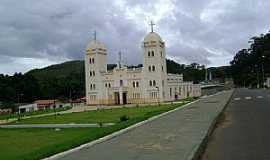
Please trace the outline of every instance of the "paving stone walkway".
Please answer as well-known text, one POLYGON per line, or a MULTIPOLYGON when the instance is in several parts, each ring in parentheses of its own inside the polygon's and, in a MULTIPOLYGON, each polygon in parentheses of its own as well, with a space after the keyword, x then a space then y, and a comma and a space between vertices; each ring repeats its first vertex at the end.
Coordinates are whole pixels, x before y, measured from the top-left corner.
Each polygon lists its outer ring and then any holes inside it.
POLYGON ((101 143, 70 152, 66 152, 66 154, 61 154, 49 159, 70 160, 106 160, 110 159, 123 160, 191 160, 198 149, 201 143, 209 132, 209 128, 213 126, 213 123, 224 108, 232 95, 233 91, 227 91, 213 96, 204 98, 184 108, 175 111, 145 124, 121 135, 101 143))

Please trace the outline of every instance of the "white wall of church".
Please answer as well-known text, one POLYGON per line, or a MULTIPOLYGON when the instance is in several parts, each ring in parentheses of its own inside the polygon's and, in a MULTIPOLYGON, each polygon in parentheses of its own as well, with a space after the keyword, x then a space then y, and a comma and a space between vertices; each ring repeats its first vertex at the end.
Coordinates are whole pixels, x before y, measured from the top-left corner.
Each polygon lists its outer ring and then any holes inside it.
POLYGON ((107 51, 103 44, 97 41, 96 39, 90 42, 85 51, 85 63, 86 85, 86 97, 88 105, 107 104, 107 105, 116 104, 134 103, 132 104, 172 101, 189 97, 199 97, 201 93, 200 85, 195 85, 191 82, 183 82, 183 75, 175 74, 167 74, 166 57, 166 49, 165 44, 157 33, 151 31, 144 39, 142 48, 144 56, 143 67, 139 68, 128 68, 122 64, 121 55, 119 53, 120 58, 117 67, 107 72, 107 51))

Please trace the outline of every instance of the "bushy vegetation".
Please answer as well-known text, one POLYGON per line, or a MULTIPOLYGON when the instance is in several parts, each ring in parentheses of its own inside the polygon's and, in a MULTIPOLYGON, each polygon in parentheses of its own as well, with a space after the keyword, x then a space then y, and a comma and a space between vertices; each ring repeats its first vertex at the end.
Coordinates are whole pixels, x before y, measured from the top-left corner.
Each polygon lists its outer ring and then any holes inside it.
POLYGON ((120 116, 120 121, 123 122, 128 120, 130 118, 128 116, 124 115, 122 116, 120 116))
POLYGON ((234 80, 237 85, 242 86, 249 86, 254 87, 258 85, 262 87, 265 80, 265 77, 269 76, 270 70, 270 32, 263 34, 259 36, 254 37, 249 41, 250 45, 250 47, 246 49, 242 49, 239 51, 237 53, 233 60, 231 62, 231 69, 234 80))

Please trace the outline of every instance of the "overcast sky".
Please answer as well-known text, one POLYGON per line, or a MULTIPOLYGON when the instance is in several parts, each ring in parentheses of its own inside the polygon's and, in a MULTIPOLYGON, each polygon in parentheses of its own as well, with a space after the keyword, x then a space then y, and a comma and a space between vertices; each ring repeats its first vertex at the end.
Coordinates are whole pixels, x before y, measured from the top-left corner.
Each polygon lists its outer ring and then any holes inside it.
POLYGON ((155 32, 159 33, 166 43, 167 49, 167 57, 175 60, 180 63, 190 63, 195 62, 212 66, 228 65, 234 54, 240 49, 248 47, 248 40, 252 37, 268 31, 270 22, 270 1, 262 0, 0 0, 0 73, 9 74, 16 72, 25 72, 33 68, 37 68, 70 60, 83 59, 84 55, 83 51, 86 46, 93 37, 93 31, 97 29, 97 36, 98 40, 104 43, 108 50, 108 63, 116 63, 117 53, 121 49, 126 64, 135 64, 142 63, 142 54, 141 43, 144 37, 150 30, 148 23, 152 20, 156 23, 155 32))

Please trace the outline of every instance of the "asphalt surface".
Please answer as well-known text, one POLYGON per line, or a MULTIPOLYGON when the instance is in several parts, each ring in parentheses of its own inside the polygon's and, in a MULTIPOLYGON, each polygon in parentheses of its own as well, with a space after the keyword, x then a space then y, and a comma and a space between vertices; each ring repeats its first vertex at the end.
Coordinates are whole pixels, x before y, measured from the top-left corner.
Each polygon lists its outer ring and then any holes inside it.
POLYGON ((232 91, 227 91, 214 96, 208 97, 200 100, 188 106, 170 113, 164 116, 160 117, 141 126, 101 143, 99 143, 93 146, 85 147, 79 150, 74 151, 49 159, 72 160, 106 160, 110 159, 121 160, 188 160, 192 158, 208 133, 209 129, 213 124, 213 123, 224 108, 232 94, 232 91))
POLYGON ((233 97, 225 111, 224 115, 217 127, 210 138, 210 140, 202 157, 201 160, 270 160, 270 90, 259 90, 239 89, 234 92, 233 97))

